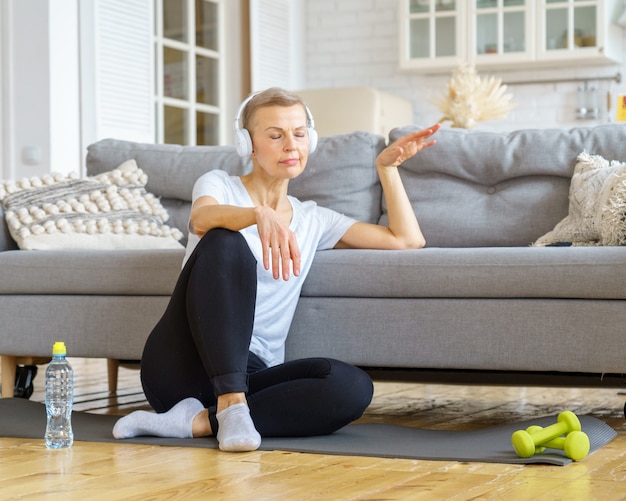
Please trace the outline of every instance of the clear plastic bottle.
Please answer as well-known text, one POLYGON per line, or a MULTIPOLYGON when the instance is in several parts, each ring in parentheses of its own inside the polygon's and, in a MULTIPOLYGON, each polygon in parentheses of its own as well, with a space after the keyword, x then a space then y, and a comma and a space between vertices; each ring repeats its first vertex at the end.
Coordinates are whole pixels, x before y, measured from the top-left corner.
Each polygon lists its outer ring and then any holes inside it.
POLYGON ((45 401, 47 417, 47 422, 45 436, 45 447, 55 449, 72 447, 73 442, 73 432, 71 422, 71 417, 73 401, 73 392, 74 376, 72 367, 66 359, 66 348, 64 342, 55 342, 53 346, 52 359, 46 370, 45 384, 45 401))

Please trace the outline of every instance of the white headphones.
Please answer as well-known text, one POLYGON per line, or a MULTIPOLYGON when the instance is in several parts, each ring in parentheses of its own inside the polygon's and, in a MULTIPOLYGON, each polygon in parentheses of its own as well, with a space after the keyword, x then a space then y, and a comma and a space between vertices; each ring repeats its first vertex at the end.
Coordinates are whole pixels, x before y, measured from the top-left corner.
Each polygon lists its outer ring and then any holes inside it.
MULTIPOLYGON (((237 153, 242 157, 247 157, 251 155, 253 150, 251 137, 248 130, 242 127, 240 122, 242 113, 246 106, 258 93, 258 92, 251 95, 243 101, 238 110, 237 115, 234 121, 234 140, 237 153)), ((316 148, 318 140, 318 136, 314 126, 314 120, 309 108, 305 105, 305 109, 307 117, 307 132, 309 140, 309 153, 312 153, 316 148)))

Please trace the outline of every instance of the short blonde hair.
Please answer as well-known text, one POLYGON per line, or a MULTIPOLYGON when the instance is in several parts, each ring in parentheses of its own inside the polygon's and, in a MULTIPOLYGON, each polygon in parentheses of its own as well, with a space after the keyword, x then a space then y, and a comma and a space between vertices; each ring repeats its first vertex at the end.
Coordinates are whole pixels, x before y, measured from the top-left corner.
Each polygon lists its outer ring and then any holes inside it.
POLYGON ((284 89, 276 87, 272 87, 260 92, 252 97, 245 106, 241 114, 241 127, 250 131, 249 127, 257 110, 263 107, 274 106, 280 106, 289 107, 298 104, 302 105, 303 109, 307 115, 307 126, 308 124, 308 115, 306 105, 302 98, 284 89))

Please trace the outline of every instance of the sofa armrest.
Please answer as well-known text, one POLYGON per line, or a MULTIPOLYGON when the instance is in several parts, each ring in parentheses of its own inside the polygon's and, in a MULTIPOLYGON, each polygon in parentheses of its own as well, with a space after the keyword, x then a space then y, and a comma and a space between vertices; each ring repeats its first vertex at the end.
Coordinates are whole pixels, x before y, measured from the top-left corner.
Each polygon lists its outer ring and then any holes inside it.
POLYGON ((10 250, 14 250, 18 249, 17 243, 13 239, 10 234, 7 223, 6 222, 4 209, 2 204, 0 202, 0 251, 10 250))

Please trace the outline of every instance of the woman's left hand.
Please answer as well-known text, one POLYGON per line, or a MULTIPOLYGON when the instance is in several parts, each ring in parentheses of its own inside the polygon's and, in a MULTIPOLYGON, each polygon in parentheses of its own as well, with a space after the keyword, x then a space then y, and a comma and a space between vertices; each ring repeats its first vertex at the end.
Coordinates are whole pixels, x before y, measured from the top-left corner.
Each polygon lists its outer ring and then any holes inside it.
POLYGON ((439 130, 441 124, 435 124, 432 127, 408 134, 398 139, 393 143, 384 149, 378 156, 376 160, 376 166, 380 168, 389 167, 396 167, 423 149, 431 146, 435 144, 436 140, 429 140, 431 136, 439 130))

